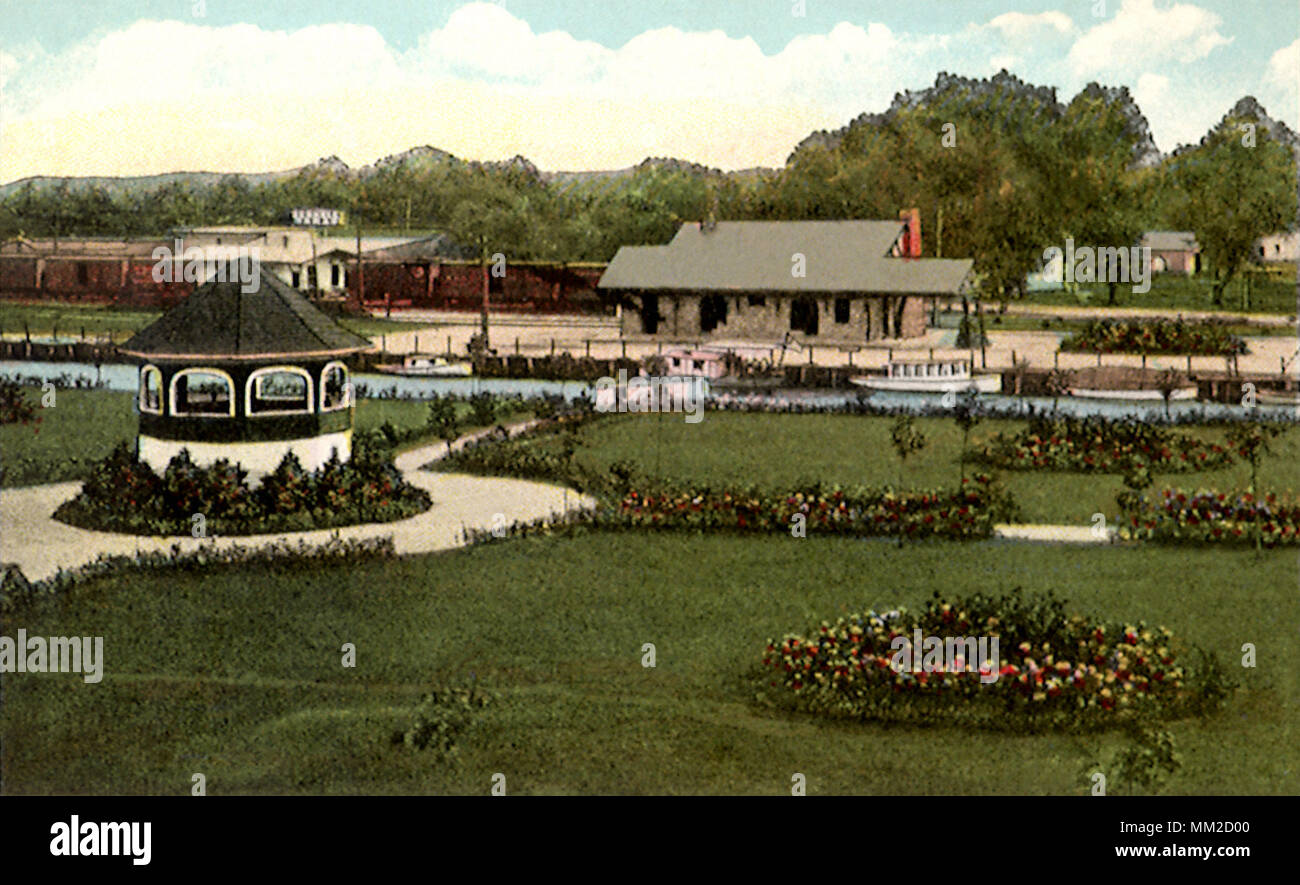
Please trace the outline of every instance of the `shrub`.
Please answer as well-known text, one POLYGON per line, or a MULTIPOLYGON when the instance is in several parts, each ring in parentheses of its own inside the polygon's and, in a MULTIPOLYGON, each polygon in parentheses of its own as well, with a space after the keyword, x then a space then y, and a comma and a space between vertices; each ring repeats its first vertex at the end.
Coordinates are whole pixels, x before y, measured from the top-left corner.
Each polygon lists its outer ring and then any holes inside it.
POLYGON ((344 540, 336 534, 321 544, 309 544, 301 540, 294 544, 279 540, 256 547, 233 545, 218 547, 209 543, 185 553, 177 543, 166 551, 155 552, 139 551, 131 555, 113 555, 101 553, 93 562, 74 569, 60 569, 52 578, 29 584, 16 568, 8 569, 0 580, 0 613, 6 614, 86 585, 102 577, 131 571, 206 570, 215 567, 248 563, 280 563, 345 564, 374 559, 392 558, 396 553, 392 536, 344 540))
POLYGON ((470 397, 470 404, 472 417, 475 424, 481 426, 490 426, 496 423, 499 410, 497 399, 491 393, 481 392, 470 397))
POLYGON ((495 696, 479 689, 475 682, 467 686, 437 687, 424 696, 415 711, 410 727, 393 735, 391 741, 414 749, 431 751, 442 760, 454 759, 458 751, 457 742, 476 721, 483 708, 496 700, 495 696))
POLYGON ((1148 320, 1103 319, 1090 321, 1078 332, 1065 339, 1060 346, 1062 351, 1109 353, 1185 354, 1209 356, 1219 355, 1226 356, 1247 353, 1244 340, 1228 332, 1222 325, 1208 321, 1189 323, 1180 318, 1175 320, 1166 319, 1148 320))
POLYGON ((14 423, 27 424, 35 418, 35 408, 26 400, 22 387, 15 381, 8 379, 0 378, 0 425, 14 423))
POLYGON ((370 442, 358 448, 358 457, 342 462, 336 454, 315 472, 306 471, 292 451, 252 490, 245 470, 224 460, 202 467, 194 464, 186 450, 175 456, 160 478, 147 464, 137 461, 126 445, 119 445, 107 458, 95 465, 79 496, 57 508, 55 518, 83 528, 151 535, 191 534, 194 514, 203 514, 206 534, 240 535, 307 530, 402 519, 425 510, 432 504, 426 492, 406 482, 386 456, 387 450, 370 442))
POLYGON ((997 434, 981 449, 970 453, 971 460, 992 467, 1014 470, 1038 469, 1106 473, 1129 473, 1138 468, 1164 472, 1186 472, 1217 469, 1230 465, 1234 459, 1234 447, 1204 441, 1185 434, 1177 434, 1133 417, 1120 418, 1056 416, 1039 416, 1031 419, 1027 427, 1016 434, 997 434))

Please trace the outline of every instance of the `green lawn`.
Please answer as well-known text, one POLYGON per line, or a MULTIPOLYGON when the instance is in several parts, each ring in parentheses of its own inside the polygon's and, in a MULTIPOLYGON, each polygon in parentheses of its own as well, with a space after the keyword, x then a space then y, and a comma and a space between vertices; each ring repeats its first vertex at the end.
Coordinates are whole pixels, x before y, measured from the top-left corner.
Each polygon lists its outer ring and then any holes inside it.
MULTIPOLYGON (((0 425, 0 462, 4 469, 0 487, 24 486, 84 478, 91 463, 106 456, 118 442, 134 440, 137 422, 133 407, 133 395, 127 392, 73 389, 57 391, 54 408, 36 410, 42 420, 39 425, 0 425)), ((388 421, 401 430, 412 430, 425 426, 428 414, 428 403, 402 400, 363 399, 358 402, 354 425, 359 431, 374 428, 388 421)), ((403 450, 438 441, 436 434, 425 434, 398 447, 403 450)), ((39 405, 42 394, 40 388, 26 388, 28 400, 39 405)), ((464 421, 469 422, 470 407, 463 402, 457 406, 464 421)), ((508 420, 520 420, 529 414, 517 413, 508 420)))
MULTIPOLYGON (((577 459, 585 466, 603 472, 616 461, 633 461, 649 476, 664 476, 695 482, 746 484, 779 487, 819 480, 844 484, 899 485, 899 463, 890 442, 891 418, 835 415, 790 415, 708 412, 699 424, 686 424, 681 415, 627 415, 600 421, 584 429, 577 459)), ((1094 513, 1104 513, 1110 521, 1117 515, 1115 496, 1124 488, 1119 475, 1004 471, 999 474, 1017 499, 1024 522, 1090 525, 1094 513)), ((951 419, 919 418, 915 426, 929 439, 925 449, 910 457, 902 474, 903 488, 954 486, 959 477, 960 431, 951 419)), ((1300 491, 1300 430, 1292 430, 1274 443, 1274 452, 1261 464, 1261 484, 1269 489, 1300 491)), ((1249 478, 1248 466, 1238 464, 1224 470, 1200 473, 1157 475, 1157 484, 1188 487, 1245 488, 1249 478)), ((972 431, 972 444, 1000 432, 1014 432, 1024 427, 1024 421, 986 421, 972 431)), ((1221 428, 1178 428, 1218 442, 1224 437, 1221 428)))
MULTIPOLYGON (((802 772, 811 794, 1083 794, 1090 785, 1082 760, 1119 737, 1038 736, 826 722, 758 707, 746 677, 768 638, 864 606, 917 606, 935 589, 1055 588, 1083 614, 1164 624, 1184 640, 1216 651, 1244 686, 1216 718, 1171 724, 1183 766, 1164 791, 1197 794, 1292 794, 1299 792, 1296 558, 1294 552, 1047 547, 988 542, 907 546, 855 540, 598 534, 569 539, 529 539, 455 552, 323 569, 291 564, 107 577, 20 619, 29 635, 103 635, 107 675, 94 686, 73 675, 6 675, 0 722, 0 771, 6 793, 189 794, 192 772, 205 773, 209 793, 487 793, 493 773, 505 773, 509 793, 703 793, 788 795, 792 773, 802 772), (430 683, 468 677, 503 696, 461 740, 459 768, 388 742, 430 683), (1245 641, 1259 648, 1258 669, 1236 666, 1245 641), (355 643, 357 667, 341 667, 340 646, 355 643), (642 668, 643 643, 656 645, 657 667, 642 668)), ((19 623, 3 622, 3 634, 13 636, 19 623)))
MULTIPOLYGON (((161 311, 121 309, 105 305, 51 304, 27 304, 0 300, 0 333, 30 333, 33 337, 54 335, 79 337, 84 333, 90 340, 107 334, 116 342, 120 342, 160 317, 161 311)), ((369 337, 387 333, 418 331, 426 325, 377 317, 344 317, 339 323, 357 334, 369 337)))
MULTIPOLYGON (((845 484, 899 484, 899 464, 888 439, 891 419, 833 415, 771 415, 711 412, 698 424, 686 424, 679 415, 630 415, 606 419, 584 429, 578 458, 585 466, 602 471, 618 460, 634 461, 648 474, 701 482, 785 485, 817 479, 845 484)), ((0 446, 6 471, 0 486, 18 486, 83 478, 88 464, 106 455, 118 441, 132 440, 136 428, 130 393, 70 390, 57 392, 56 408, 40 410, 41 426, 0 425, 0 446)), ((1094 513, 1116 516, 1115 496, 1123 487, 1120 476, 1008 471, 1001 474, 1021 508, 1023 521, 1090 525, 1094 513)), ((950 419, 922 418, 915 425, 929 438, 928 447, 908 460, 901 484, 907 487, 943 487, 957 482, 960 432, 950 419)), ((424 427, 428 405, 414 401, 363 399, 357 405, 356 428, 369 429, 389 421, 402 430, 424 427)), ((1262 485, 1275 490, 1300 490, 1300 432, 1291 431, 1278 440, 1261 469, 1262 485)), ((1249 470, 1239 465, 1222 471, 1159 476, 1158 483, 1184 486, 1245 487, 1249 470)), ((972 441, 1023 426, 1018 421, 987 421, 973 430, 972 441)), ((435 434, 426 434, 401 446, 403 450, 438 441, 435 434)), ((1186 430, 1218 441, 1223 437, 1218 427, 1186 430)), ((40 389, 29 388, 29 398, 39 402, 40 389)), ((460 404, 461 415, 469 423, 469 405, 460 404)), ((528 413, 517 413, 508 420, 526 419, 528 413)))
MULTIPOLYGON (((1161 308, 1173 310, 1219 310, 1229 312, 1271 313, 1292 316, 1296 313, 1295 265, 1286 265, 1266 274, 1259 274, 1248 283, 1242 276, 1230 282, 1224 293, 1223 303, 1217 307, 1212 302, 1213 279, 1207 274, 1191 277, 1174 274, 1156 274, 1152 276, 1150 290, 1145 293, 1133 293, 1131 284, 1122 284, 1117 288, 1115 306, 1142 308, 1161 308)), ((1025 300, 1032 304, 1108 307, 1108 286, 1093 284, 1078 287, 1073 293, 1063 290, 1046 290, 1027 293, 1025 300)))

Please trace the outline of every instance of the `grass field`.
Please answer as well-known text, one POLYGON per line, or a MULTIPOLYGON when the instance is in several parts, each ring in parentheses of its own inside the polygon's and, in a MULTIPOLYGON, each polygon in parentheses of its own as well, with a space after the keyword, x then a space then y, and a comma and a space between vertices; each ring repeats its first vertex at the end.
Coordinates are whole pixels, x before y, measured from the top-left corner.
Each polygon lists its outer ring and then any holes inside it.
MULTIPOLYGON (((781 485, 820 480, 844 484, 899 485, 899 464, 888 439, 891 419, 832 415, 770 415, 710 412, 700 424, 687 424, 677 415, 629 415, 602 421, 583 430, 578 461, 601 472, 617 461, 633 461, 647 474, 700 482, 781 485), (789 456, 792 446, 800 452, 796 459, 789 456)), ((19 486, 82 478, 90 462, 105 456, 119 441, 131 441, 136 429, 131 393, 70 390, 58 392, 56 409, 39 410, 41 427, 0 425, 0 449, 6 472, 0 486, 19 486)), ((1020 505, 1023 521, 1090 525, 1094 513, 1116 515, 1115 495, 1123 489, 1120 476, 1007 471, 1000 474, 1020 505)), ((926 448, 910 458, 902 475, 901 486, 936 488, 954 485, 959 475, 960 432, 950 419, 922 418, 916 424, 929 440, 926 448)), ((1277 441, 1261 467, 1261 485, 1280 491, 1300 490, 1300 431, 1291 431, 1277 441)), ((424 427, 428 405, 413 401, 364 399, 357 406, 356 427, 364 431, 390 421, 401 430, 424 427)), ((1225 470, 1157 477, 1168 485, 1245 487, 1249 469, 1240 464, 1225 470)), ((972 432, 972 442, 1021 427, 1018 421, 986 421, 972 432)), ((1209 439, 1222 440, 1222 430, 1213 427, 1185 429, 1209 439)), ((436 434, 425 434, 401 447, 402 451, 437 441, 436 434)), ((460 403, 460 412, 468 422, 469 406, 460 403)), ((39 390, 29 389, 29 397, 39 402, 39 390)), ((522 412, 510 420, 528 417, 522 412)))
MULTIPOLYGON (((132 394, 126 392, 70 389, 56 392, 55 408, 37 409, 40 425, 0 425, 0 462, 5 468, 0 487, 12 487, 81 479, 94 461, 103 458, 120 442, 133 442, 137 424, 132 394)), ((363 399, 358 402, 355 415, 356 430, 376 428, 388 421, 401 430, 413 430, 425 426, 428 414, 428 403, 399 400, 363 399)), ((406 450, 438 440, 437 434, 428 434, 401 445, 398 450, 406 450)), ((29 402, 41 403, 40 388, 27 388, 29 402)), ((462 402, 458 407, 462 420, 469 421, 470 407, 462 402)), ((510 420, 518 420, 528 415, 516 414, 510 420)), ((477 429, 467 425, 466 430, 477 429)))
MULTIPOLYGON (((1213 279, 1207 274, 1191 277, 1174 274, 1154 274, 1150 281, 1150 291, 1143 293, 1133 293, 1131 284, 1122 284, 1117 287, 1115 306, 1123 307, 1263 313, 1272 313, 1294 317, 1297 308, 1294 264, 1276 266, 1268 274, 1260 273, 1248 282, 1241 275, 1230 282, 1224 293, 1222 304, 1216 307, 1212 302, 1213 279)), ((1074 292, 1063 290, 1045 290, 1027 293, 1025 301, 1036 304, 1107 307, 1109 295, 1106 285, 1079 286, 1074 292)))
MULTIPOLYGON (((161 311, 119 309, 105 305, 52 304, 42 305, 0 301, 0 333, 19 334, 30 333, 34 338, 53 335, 79 337, 84 333, 87 338, 110 336, 114 342, 120 342, 160 317, 161 311)), ((418 331, 423 325, 376 317, 344 317, 338 321, 354 333, 369 337, 392 332, 418 331)))
POLYGON ((311 571, 299 565, 230 567, 194 573, 114 576, 22 617, 29 635, 103 635, 106 676, 93 686, 70 674, 5 676, 0 773, 7 793, 189 793, 192 772, 204 772, 210 793, 487 793, 493 773, 505 773, 508 793, 704 793, 788 795, 792 772, 805 773, 810 794, 1081 794, 1090 786, 1083 760, 1119 736, 1020 735, 826 722, 758 707, 746 675, 768 639, 860 606, 917 606, 935 589, 1055 588, 1081 613, 1164 624, 1184 640, 1217 651, 1243 685, 1218 717, 1170 725, 1184 766, 1164 789, 1170 793, 1293 794, 1299 791, 1297 648, 1296 556, 1289 553, 1016 546, 1000 543, 893 545, 842 539, 751 538, 621 534, 516 541, 443 554, 311 571), (470 677, 502 696, 461 740, 459 768, 389 742, 429 684, 470 677), (1259 668, 1236 667, 1244 641, 1257 644, 1259 668), (342 668, 340 646, 356 645, 357 668, 342 668), (657 667, 641 666, 644 642, 656 646, 657 667))
MULTIPOLYGON (((700 483, 784 486, 819 480, 843 484, 900 485, 900 465, 890 442, 891 418, 832 415, 791 415, 709 412, 699 424, 686 424, 679 415, 632 415, 601 421, 584 429, 577 459, 588 468, 604 472, 616 461, 632 461, 650 476, 663 476, 700 483)), ((999 475, 1016 498, 1024 522, 1090 525, 1094 513, 1103 513, 1112 521, 1117 512, 1115 497, 1124 487, 1119 475, 1002 471, 999 475)), ((951 487, 959 478, 960 431, 951 419, 919 418, 915 426, 929 439, 925 449, 907 459, 900 486, 910 488, 951 487)), ((1292 430, 1273 443, 1273 450, 1260 467, 1261 486, 1279 491, 1300 490, 1300 430, 1292 430)), ((1199 473, 1157 475, 1157 484, 1188 487, 1245 488, 1249 479, 1249 467, 1240 463, 1224 470, 1199 473)), ((1016 432, 1023 421, 985 421, 971 432, 972 445, 999 432, 1016 432)), ((1224 432, 1214 426, 1176 429, 1221 442, 1224 432)))

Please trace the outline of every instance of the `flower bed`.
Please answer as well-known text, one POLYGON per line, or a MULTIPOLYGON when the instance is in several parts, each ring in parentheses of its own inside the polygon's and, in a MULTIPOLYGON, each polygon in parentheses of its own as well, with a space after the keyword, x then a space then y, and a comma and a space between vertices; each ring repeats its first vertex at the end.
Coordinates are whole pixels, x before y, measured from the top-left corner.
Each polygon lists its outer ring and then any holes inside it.
POLYGON ((789 533, 800 515, 809 533, 863 536, 892 536, 959 539, 991 537, 994 524, 1009 517, 1012 506, 1005 492, 995 487, 988 476, 981 474, 958 489, 899 493, 889 490, 823 488, 819 486, 779 493, 751 490, 719 490, 704 488, 688 490, 628 491, 616 504, 610 521, 632 528, 789 533))
POLYGON ((1142 466, 1157 472, 1183 472, 1220 469, 1234 463, 1234 453, 1230 445, 1206 442, 1187 435, 1173 433, 1134 418, 1112 419, 1094 416, 1086 418, 1063 417, 1033 419, 1025 430, 1013 435, 997 434, 981 449, 972 452, 970 460, 992 467, 1015 470, 1049 470, 1104 473, 1124 473, 1142 466))
POLYGON ((1125 502, 1125 535, 1133 539, 1166 543, 1218 544, 1232 545, 1300 546, 1300 500, 1283 498, 1271 493, 1259 497, 1247 492, 1186 491, 1175 489, 1167 489, 1157 495, 1131 495, 1125 502))
POLYGON ((59 507, 54 518, 82 528, 147 535, 192 535, 199 524, 204 535, 248 535, 327 528, 404 519, 430 507, 429 494, 407 483, 386 456, 359 447, 351 460, 342 463, 336 457, 315 472, 306 472, 292 453, 254 488, 248 483, 246 471, 223 460, 200 468, 183 452, 172 460, 161 477, 122 444, 96 466, 77 497, 59 507))
POLYGON ((464 538, 469 543, 487 543, 504 538, 577 533, 588 530, 688 530, 709 532, 790 534, 802 515, 802 526, 807 535, 828 534, 867 537, 940 538, 958 540, 990 538, 994 525, 1015 515, 1011 496, 983 474, 965 482, 960 490, 897 493, 890 490, 844 489, 815 486, 789 492, 697 488, 689 490, 668 487, 631 489, 600 507, 487 530, 467 529, 464 538))
POLYGON ((1061 345, 1060 350, 1074 352, 1169 354, 1185 354, 1207 356, 1227 356, 1247 353, 1244 340, 1228 332, 1219 324, 1205 321, 1189 323, 1180 319, 1134 320, 1105 319, 1090 321, 1078 332, 1066 338, 1061 345))
POLYGON ((773 702, 820 715, 868 720, 917 721, 945 719, 995 728, 1102 726, 1138 718, 1170 716, 1211 707, 1226 691, 1212 657, 1190 678, 1168 629, 1138 624, 1106 623, 1076 615, 1067 616, 1063 603, 1049 596, 1028 602, 1015 591, 1000 599, 982 595, 944 600, 937 592, 921 613, 863 611, 804 632, 769 641, 761 663, 766 696, 773 702), (959 656, 915 672, 898 655, 895 639, 911 640, 918 629, 926 637, 986 636, 988 660, 966 660, 959 656))

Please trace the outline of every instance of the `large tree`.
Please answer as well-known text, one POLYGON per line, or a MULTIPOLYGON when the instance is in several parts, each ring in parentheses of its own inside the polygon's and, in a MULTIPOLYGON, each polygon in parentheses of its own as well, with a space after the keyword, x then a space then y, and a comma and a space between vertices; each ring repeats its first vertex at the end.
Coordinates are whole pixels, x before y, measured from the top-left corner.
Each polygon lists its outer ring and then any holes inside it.
POLYGON ((1273 139, 1261 122, 1258 113, 1252 110, 1242 113, 1229 113, 1204 137, 1199 145, 1179 152, 1170 160, 1170 173, 1179 191, 1179 203, 1174 215, 1181 225, 1193 231, 1214 275, 1212 299, 1216 306, 1222 305, 1224 290, 1249 261, 1255 241, 1260 237, 1290 227, 1296 218, 1296 161, 1291 149, 1273 139))

